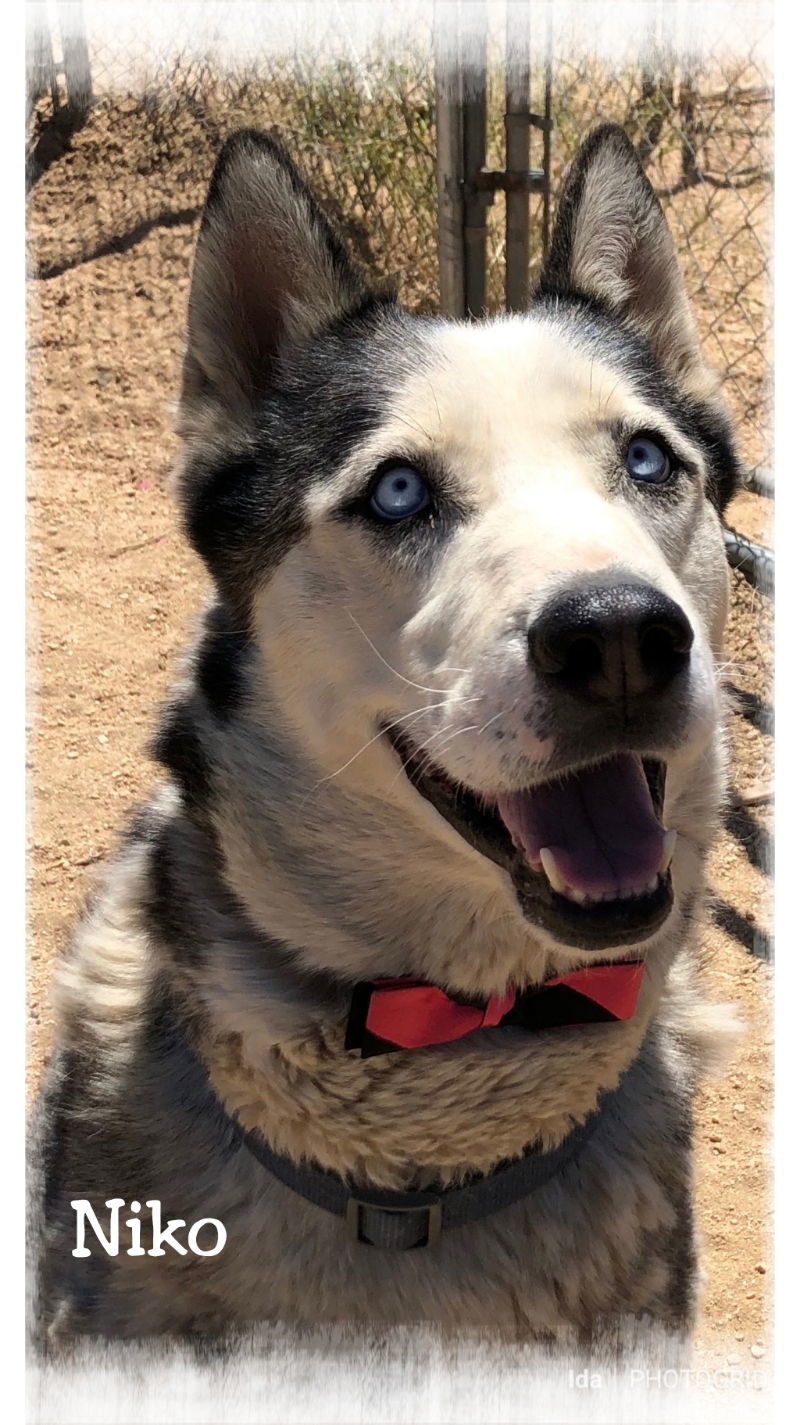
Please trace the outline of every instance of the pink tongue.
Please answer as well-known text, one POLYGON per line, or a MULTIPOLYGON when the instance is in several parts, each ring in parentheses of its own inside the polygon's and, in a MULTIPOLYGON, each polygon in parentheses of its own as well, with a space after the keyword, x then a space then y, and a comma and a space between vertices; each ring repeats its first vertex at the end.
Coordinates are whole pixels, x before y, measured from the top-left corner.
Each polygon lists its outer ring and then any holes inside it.
POLYGON ((640 758, 631 754, 621 754, 555 782, 498 797, 498 811, 511 836, 532 866, 541 869, 540 852, 544 846, 552 851, 559 871, 571 886, 594 896, 641 889, 657 874, 662 855, 664 832, 654 813, 652 801, 640 758))

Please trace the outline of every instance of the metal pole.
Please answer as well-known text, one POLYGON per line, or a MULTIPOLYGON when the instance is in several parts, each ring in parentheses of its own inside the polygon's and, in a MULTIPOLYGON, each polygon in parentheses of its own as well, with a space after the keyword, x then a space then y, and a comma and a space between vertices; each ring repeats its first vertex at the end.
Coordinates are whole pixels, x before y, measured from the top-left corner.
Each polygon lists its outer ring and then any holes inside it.
POLYGON ((769 596, 774 596, 774 551, 748 539, 728 526, 724 532, 727 560, 730 566, 741 573, 748 583, 769 596))
POLYGON ((548 6, 545 51, 543 133, 543 152, 542 165, 543 169, 542 240, 542 263, 548 254, 550 235, 551 182, 551 162, 552 96, 552 4, 548 6))
POLYGON ((456 6, 443 4, 440 0, 435 11, 434 40, 436 138, 436 168, 438 203, 438 238, 440 309, 443 315, 461 319, 465 314, 463 158, 462 79, 458 38, 458 14, 456 6), (447 20, 457 28, 447 47, 447 20))
POLYGON ((487 4, 483 2, 469 6, 475 20, 470 35, 471 42, 469 60, 462 54, 464 197, 464 272, 466 313, 475 319, 483 315, 486 301, 486 276, 487 208, 492 196, 478 186, 478 178, 486 164, 486 141, 487 31, 488 27, 487 4))
POLYGON ((62 41, 63 63, 69 108, 77 114, 86 114, 93 103, 93 98, 89 52, 81 0, 63 0, 59 5, 59 19, 62 41))
MULTIPOLYGON (((507 7, 506 40, 506 168, 509 173, 528 172, 530 159, 530 13, 528 0, 509 0, 507 7)), ((506 311, 525 311, 529 301, 529 244, 530 194, 527 187, 506 191, 506 311)))
POLYGON ((774 498, 774 471, 762 467, 755 467, 745 472, 742 482, 745 488, 757 494, 767 498, 774 498))
POLYGON ((27 44, 28 48, 27 91, 27 118, 29 121, 35 102, 49 93, 52 100, 54 112, 58 107, 58 90, 56 80, 52 44, 47 14, 47 5, 40 1, 28 6, 28 27, 27 44))

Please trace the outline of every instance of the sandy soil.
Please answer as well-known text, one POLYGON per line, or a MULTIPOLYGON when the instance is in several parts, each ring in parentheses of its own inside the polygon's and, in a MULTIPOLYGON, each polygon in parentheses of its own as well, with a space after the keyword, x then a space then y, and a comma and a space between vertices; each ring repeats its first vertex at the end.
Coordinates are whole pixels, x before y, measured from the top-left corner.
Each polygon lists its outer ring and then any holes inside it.
MULTIPOLYGON (((47 997, 51 968, 98 865, 112 846, 131 807, 148 793, 156 772, 146 753, 157 704, 166 696, 205 576, 179 534, 166 484, 175 444, 169 427, 198 191, 179 167, 153 176, 124 145, 113 123, 100 135, 84 131, 38 180, 30 197, 30 228, 35 274, 30 281, 29 375, 31 388, 29 505, 30 769, 30 1059, 34 1084, 54 1027, 47 997), (81 220, 119 234, 143 224, 128 247, 60 269, 86 250, 69 237, 81 220), (150 225, 150 219, 167 210, 185 214, 175 225, 150 225)), ((738 1004, 747 1028, 729 1073, 704 1088, 697 1113, 699 1215, 705 1242, 706 1291, 697 1344, 714 1363, 755 1367, 767 1351, 772 1269, 768 1237, 772 1038, 769 972, 770 838, 768 806, 750 805, 731 814, 712 857, 711 878, 715 899, 704 936, 707 982, 713 998, 738 1004)), ((770 609, 744 581, 734 575, 728 649, 730 682, 738 692, 731 721, 735 788, 748 793, 771 783, 770 609)), ((731 522, 745 533, 769 539, 770 507, 753 495, 741 495, 731 511, 731 522)))

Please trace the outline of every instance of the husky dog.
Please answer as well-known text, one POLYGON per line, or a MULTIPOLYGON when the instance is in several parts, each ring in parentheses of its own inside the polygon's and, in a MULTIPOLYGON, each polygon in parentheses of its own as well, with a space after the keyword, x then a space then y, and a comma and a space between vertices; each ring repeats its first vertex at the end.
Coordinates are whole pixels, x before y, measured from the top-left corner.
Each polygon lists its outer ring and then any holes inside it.
POLYGON ((550 251, 527 314, 472 323, 410 316, 389 296, 370 293, 291 161, 269 136, 241 130, 225 143, 210 184, 192 278, 178 423, 184 446, 177 479, 186 531, 216 587, 155 746, 166 780, 134 822, 58 973, 60 1036, 45 1091, 42 1317, 49 1336, 215 1335, 267 1321, 413 1323, 551 1338, 639 1317, 685 1331, 695 1306, 697 1271, 692 1209, 691 1108, 698 1077, 716 1051, 719 1018, 694 983, 704 867, 726 776, 719 675, 728 583, 720 516, 739 479, 729 423, 703 358, 665 217, 622 129, 604 125, 583 144, 566 183, 550 251), (76 1255, 76 1222, 82 1212, 86 1246, 76 1255))

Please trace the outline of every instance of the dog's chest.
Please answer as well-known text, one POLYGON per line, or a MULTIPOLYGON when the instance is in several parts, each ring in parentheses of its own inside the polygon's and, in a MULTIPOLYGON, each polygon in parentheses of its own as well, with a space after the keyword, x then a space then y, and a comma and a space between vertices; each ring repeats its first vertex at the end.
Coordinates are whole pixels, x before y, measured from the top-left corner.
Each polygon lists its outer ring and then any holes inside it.
POLYGON ((600 1144, 589 1160, 522 1202, 484 1221, 445 1232, 435 1246, 395 1252, 351 1241, 344 1221, 320 1212, 277 1183, 266 1185, 257 1222, 250 1198, 228 1216, 236 1248, 230 1276, 231 1308, 248 1319, 338 1320, 393 1324, 426 1320, 452 1327, 531 1332, 583 1326, 601 1315, 649 1310, 663 1315, 672 1299, 686 1294, 677 1278, 689 1272, 690 1226, 685 1222, 686 1200, 677 1171, 669 1187, 658 1181, 647 1164, 621 1172, 622 1163, 606 1161, 600 1144))
POLYGON ((424 1321, 449 1329, 490 1330, 525 1336, 589 1327, 598 1318, 644 1312, 678 1321, 690 1318, 694 1293, 694 1256, 688 1148, 681 1147, 669 1106, 660 1121, 652 1107, 599 1131, 572 1165, 528 1198, 478 1223, 445 1231, 435 1246, 397 1252, 352 1242, 345 1221, 311 1205, 277 1181, 249 1155, 235 1154, 204 1177, 202 1202, 191 1206, 224 1222, 228 1241, 219 1257, 189 1261, 118 1259, 111 1293, 124 1330, 128 1302, 143 1296, 131 1290, 134 1277, 145 1298, 151 1296, 159 1316, 204 1330, 220 1330, 272 1320, 398 1325, 424 1321))

